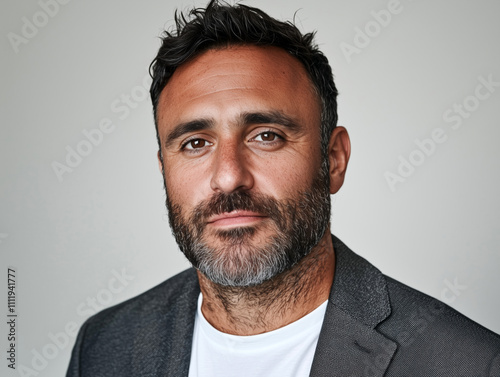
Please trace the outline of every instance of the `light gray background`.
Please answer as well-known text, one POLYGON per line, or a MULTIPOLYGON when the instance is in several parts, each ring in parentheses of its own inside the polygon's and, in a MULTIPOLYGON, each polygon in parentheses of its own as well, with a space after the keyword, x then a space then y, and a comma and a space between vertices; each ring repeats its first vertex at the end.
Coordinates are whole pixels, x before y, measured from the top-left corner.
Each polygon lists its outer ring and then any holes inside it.
MULTIPOLYGON (((139 102, 129 113, 112 111, 112 106, 124 94, 144 94, 139 87, 159 46, 158 36, 163 27, 172 25, 173 10, 193 5, 187 1, 73 1, 60 6, 56 14, 15 52, 7 33, 22 35, 23 16, 30 20, 43 8, 35 1, 3 1, 0 6, 1 50, 0 252, 1 312, 6 313, 6 266, 17 269, 18 349, 17 366, 33 367, 33 354, 51 351, 52 337, 64 331, 67 324, 81 324, 93 310, 86 300, 95 299, 99 308, 115 304, 142 292, 187 267, 171 235, 166 216, 162 183, 156 160, 156 142, 149 98, 139 102), (82 131, 97 128, 103 118, 109 118, 116 127, 70 172, 58 179, 52 167, 54 161, 65 163, 67 145, 73 149, 86 138, 82 131), (121 283, 112 279, 123 270, 134 279, 121 283)), ((352 157, 344 187, 333 199, 333 231, 353 249, 389 275, 446 302, 492 331, 500 332, 499 215, 499 129, 500 87, 495 90, 455 131, 443 118, 444 112, 474 93, 480 76, 500 82, 500 52, 498 47, 500 3, 496 1, 400 1, 399 12, 377 33, 372 12, 387 9, 389 1, 250 0, 245 3, 259 7, 276 17, 289 20, 294 17, 303 31, 318 30, 317 40, 332 64, 340 92, 339 103, 340 124, 348 127, 352 140, 352 157), (448 137, 393 193, 383 175, 388 171, 397 173, 400 155, 406 158, 417 148, 413 140, 429 138, 436 128, 442 128, 448 137), (343 42, 354 46, 356 31, 368 28, 377 35, 349 61, 340 46, 343 42), (454 284, 461 286, 453 292, 447 287, 454 284)), ((65 345, 63 336, 53 358, 40 367, 37 376, 64 376, 74 338, 65 345)), ((1 376, 20 375, 9 370, 3 355, 0 368, 1 376)), ((0 344, 3 351, 7 346, 5 317, 4 313, 0 344)))

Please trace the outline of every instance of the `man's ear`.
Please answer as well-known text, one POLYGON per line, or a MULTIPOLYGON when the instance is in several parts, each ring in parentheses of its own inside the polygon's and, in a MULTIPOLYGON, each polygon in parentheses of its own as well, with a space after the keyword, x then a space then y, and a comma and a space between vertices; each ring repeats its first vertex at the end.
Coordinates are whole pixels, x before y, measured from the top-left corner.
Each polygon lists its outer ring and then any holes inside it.
POLYGON ((163 165, 161 153, 160 149, 157 153, 158 162, 160 173, 162 173, 163 176, 163 165))
POLYGON ((328 155, 330 167, 329 169, 330 181, 330 193, 333 194, 337 193, 343 184, 348 163, 350 157, 351 147, 349 136, 346 129, 338 125, 333 131, 330 138, 328 149, 328 155))

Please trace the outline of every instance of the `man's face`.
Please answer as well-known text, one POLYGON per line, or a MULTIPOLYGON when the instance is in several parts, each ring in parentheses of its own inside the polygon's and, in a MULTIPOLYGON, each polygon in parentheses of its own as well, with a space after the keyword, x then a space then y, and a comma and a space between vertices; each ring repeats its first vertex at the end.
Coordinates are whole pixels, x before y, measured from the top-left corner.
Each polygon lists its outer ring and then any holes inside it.
POLYGON ((213 281, 222 285, 243 286, 260 284, 294 265, 318 243, 327 228, 330 212, 328 168, 322 165, 320 147, 320 104, 305 70, 300 62, 281 49, 272 47, 235 46, 228 48, 207 51, 177 69, 161 94, 158 106, 158 130, 161 142, 162 165, 166 189, 170 223, 177 242, 192 264, 213 281))

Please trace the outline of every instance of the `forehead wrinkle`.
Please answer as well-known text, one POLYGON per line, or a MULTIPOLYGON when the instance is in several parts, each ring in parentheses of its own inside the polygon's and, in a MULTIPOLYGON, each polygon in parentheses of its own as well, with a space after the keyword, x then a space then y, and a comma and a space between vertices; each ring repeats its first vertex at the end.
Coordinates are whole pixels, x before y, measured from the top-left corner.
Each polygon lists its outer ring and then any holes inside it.
MULTIPOLYGON (((227 91, 245 91, 249 90, 265 92, 269 96, 269 90, 268 86, 273 84, 269 80, 265 81, 260 72, 241 72, 219 73, 213 73, 207 76, 206 70, 200 74, 192 75, 195 77, 188 77, 187 83, 181 86, 178 81, 174 87, 166 88, 165 92, 175 93, 177 97, 190 96, 190 101, 198 99, 209 95, 221 93, 227 91), (203 87, 202 93, 195 93, 200 91, 203 87), (247 84, 251 81, 251 85, 247 84), (240 82, 243 80, 243 84, 240 82)), ((180 76, 181 80, 185 77, 180 76)))
MULTIPOLYGON (((245 86, 241 86, 239 87, 222 88, 211 90, 213 91, 208 91, 197 95, 195 96, 191 96, 189 99, 190 102, 208 96, 224 92, 239 91, 244 90, 248 90, 249 88, 245 86)), ((258 91, 267 93, 270 91, 263 88, 259 90, 258 91)), ((257 91, 256 89, 253 89, 253 91, 257 91)))

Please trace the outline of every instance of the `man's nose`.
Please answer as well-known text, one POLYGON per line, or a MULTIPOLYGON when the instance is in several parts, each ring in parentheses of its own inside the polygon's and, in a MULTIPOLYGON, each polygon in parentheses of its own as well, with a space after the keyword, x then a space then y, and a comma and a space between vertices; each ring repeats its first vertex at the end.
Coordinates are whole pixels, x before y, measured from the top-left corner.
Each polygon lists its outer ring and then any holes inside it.
POLYGON ((240 190, 247 190, 252 188, 254 183, 254 179, 249 169, 249 163, 248 158, 245 158, 244 151, 244 147, 238 143, 221 143, 215 154, 213 164, 213 170, 211 182, 211 187, 213 191, 229 193, 240 190))

